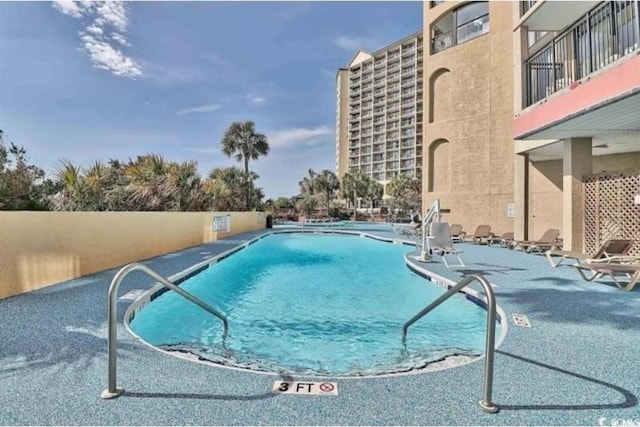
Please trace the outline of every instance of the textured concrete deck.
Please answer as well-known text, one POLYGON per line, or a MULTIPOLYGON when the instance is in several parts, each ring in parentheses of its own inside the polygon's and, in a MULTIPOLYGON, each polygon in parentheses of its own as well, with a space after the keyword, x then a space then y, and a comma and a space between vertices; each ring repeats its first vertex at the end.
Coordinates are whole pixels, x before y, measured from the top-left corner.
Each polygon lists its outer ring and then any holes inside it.
MULTIPOLYGON (((195 363, 155 351, 136 341, 123 327, 119 332, 118 384, 127 390, 120 398, 104 402, 99 396, 106 385, 106 290, 117 268, 0 301, 0 424, 76 425, 190 425, 294 425, 447 425, 523 425, 612 425, 623 421, 640 423, 640 288, 628 293, 601 282, 585 283, 570 266, 551 268, 542 256, 464 243, 462 256, 468 267, 448 271, 436 256, 435 262, 421 264, 437 274, 456 280, 468 273, 479 272, 495 285, 496 299, 507 315, 508 333, 496 355, 493 400, 502 408, 499 414, 484 414, 476 404, 482 393, 483 361, 477 361, 461 367, 435 372, 382 378, 338 379, 339 396, 274 395, 270 392, 275 376, 245 372, 195 363), (528 315, 532 328, 515 326, 510 316, 515 312, 528 315)), ((148 265, 167 277, 259 234, 247 233, 230 239, 203 245, 144 261, 148 265)), ((120 295, 134 288, 149 288, 153 280, 137 272, 124 279, 120 295)), ((120 302, 120 317, 129 303, 120 302)), ((397 238, 390 232, 377 234, 397 238)))

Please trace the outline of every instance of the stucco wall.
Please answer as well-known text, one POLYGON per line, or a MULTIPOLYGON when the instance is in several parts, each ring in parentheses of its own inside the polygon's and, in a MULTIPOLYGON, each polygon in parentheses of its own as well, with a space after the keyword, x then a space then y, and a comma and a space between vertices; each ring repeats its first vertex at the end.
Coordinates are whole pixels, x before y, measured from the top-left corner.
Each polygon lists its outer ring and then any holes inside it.
POLYGON ((529 169, 529 190, 528 197, 529 208, 528 213, 529 233, 528 235, 530 240, 538 240, 546 230, 550 228, 556 228, 562 230, 563 218, 563 198, 562 194, 563 182, 563 164, 562 160, 531 162, 529 169))
POLYGON ((161 254, 170 252, 247 231, 265 228, 265 218, 263 213, 249 212, 231 212, 231 232, 212 232, 213 212, 198 213, 144 212, 0 212, 0 298, 39 288, 55 283, 161 254))
MULTIPOLYGON (((529 239, 537 239, 549 228, 563 229, 563 198, 562 194, 563 182, 563 169, 562 160, 532 162, 529 167, 529 239)), ((640 152, 601 156, 592 157, 593 173, 598 173, 604 171, 619 171, 632 168, 640 168, 640 152)))
MULTIPOLYGON (((461 223, 467 233, 472 233, 479 224, 489 224, 495 232, 501 233, 513 230, 513 219, 507 216, 507 205, 513 202, 513 144, 512 133, 513 107, 512 4, 503 2, 490 2, 490 32, 432 55, 425 51, 424 126, 424 143, 426 155, 423 160, 423 198, 425 211, 437 197, 445 211, 442 218, 451 223, 461 223)), ((432 8, 426 2, 424 6, 424 45, 430 45, 432 24, 449 11, 466 2, 444 2, 432 8)))

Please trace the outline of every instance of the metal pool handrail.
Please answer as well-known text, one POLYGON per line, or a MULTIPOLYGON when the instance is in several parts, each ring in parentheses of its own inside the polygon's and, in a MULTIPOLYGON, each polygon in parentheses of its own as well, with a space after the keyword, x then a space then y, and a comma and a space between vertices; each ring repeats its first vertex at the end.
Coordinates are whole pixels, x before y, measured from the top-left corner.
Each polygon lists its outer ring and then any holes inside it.
POLYGON ((227 336, 228 330, 228 322, 226 316, 191 294, 182 289, 167 279, 141 263, 131 263, 122 268, 115 276, 110 285, 108 293, 108 388, 103 391, 101 395, 102 399, 108 399, 117 397, 123 393, 125 389, 117 388, 116 382, 116 358, 117 336, 117 291, 124 277, 132 271, 139 270, 147 274, 167 288, 174 291, 185 298, 221 320, 223 324, 223 333, 222 338, 224 343, 227 336))
POLYGON ((427 314, 462 289, 470 284, 474 281, 478 281, 484 289, 487 299, 487 329, 486 338, 484 392, 483 397, 479 402, 480 407, 486 412, 495 413, 499 411, 499 407, 491 401, 493 377, 493 372, 495 345, 495 329, 496 309, 495 296, 492 288, 487 280, 482 276, 478 274, 472 274, 466 276, 455 285, 404 324, 402 331, 402 342, 406 349, 406 336, 408 327, 427 314))

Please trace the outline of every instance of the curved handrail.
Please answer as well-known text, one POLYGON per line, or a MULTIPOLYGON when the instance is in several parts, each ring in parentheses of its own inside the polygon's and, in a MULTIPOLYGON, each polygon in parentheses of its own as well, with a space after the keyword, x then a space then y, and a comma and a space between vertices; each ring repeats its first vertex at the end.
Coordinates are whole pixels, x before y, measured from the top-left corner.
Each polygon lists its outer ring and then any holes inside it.
POLYGON ((430 259, 429 234, 429 226, 435 217, 438 222, 440 219, 440 199, 435 199, 433 203, 427 212, 423 217, 421 228, 421 232, 420 244, 416 243, 416 248, 420 247, 420 258, 418 259, 425 261, 430 259))
POLYGON ((116 358, 117 336, 117 292, 120 285, 125 276, 131 272, 137 270, 141 271, 147 274, 167 288, 174 291, 185 298, 221 320, 223 324, 223 343, 226 338, 228 331, 228 322, 226 316, 219 311, 213 308, 196 297, 182 289, 167 279, 145 265, 140 263, 131 263, 122 268, 115 276, 110 285, 108 293, 108 388, 102 392, 101 397, 105 399, 119 397, 125 390, 117 388, 116 381, 116 358))
POLYGON ((478 403, 485 412, 494 413, 499 412, 499 407, 491 401, 493 377, 493 372, 495 345, 495 329, 496 309, 495 296, 492 288, 488 281, 482 276, 478 274, 472 274, 466 276, 446 292, 418 313, 403 325, 402 334, 402 342, 406 349, 406 336, 408 327, 427 314, 460 290, 476 280, 483 286, 487 299, 487 327, 486 340, 485 363, 485 374, 483 399, 478 403))

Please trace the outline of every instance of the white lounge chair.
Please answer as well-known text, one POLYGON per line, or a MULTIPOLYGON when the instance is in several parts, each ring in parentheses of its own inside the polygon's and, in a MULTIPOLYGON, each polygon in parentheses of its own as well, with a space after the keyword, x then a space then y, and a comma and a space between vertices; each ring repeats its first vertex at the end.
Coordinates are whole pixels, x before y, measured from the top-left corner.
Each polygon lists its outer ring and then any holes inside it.
POLYGON ((445 222, 434 222, 430 224, 429 247, 432 252, 442 256, 443 262, 447 268, 458 267, 466 267, 459 254, 463 252, 454 248, 452 238, 450 232, 449 224, 445 222), (458 258, 459 264, 455 265, 450 265, 447 260, 446 255, 453 255, 458 258))
POLYGON ((604 276, 609 276, 613 281, 617 287, 626 291, 630 291, 633 289, 640 278, 640 264, 624 264, 610 263, 593 262, 589 263, 577 263, 573 265, 584 280, 592 281, 604 276), (620 275, 627 277, 626 283, 622 280, 618 280, 620 275), (590 272, 592 276, 587 276, 586 271, 590 272))
POLYGON ((600 262, 611 262, 638 261, 638 257, 628 257, 627 255, 635 243, 634 239, 611 239, 604 242, 598 250, 594 254, 590 255, 575 251, 555 250, 548 250, 545 254, 548 261, 552 267, 557 267, 567 258, 577 259, 579 263, 600 262), (561 257, 556 263, 553 257, 561 257))

